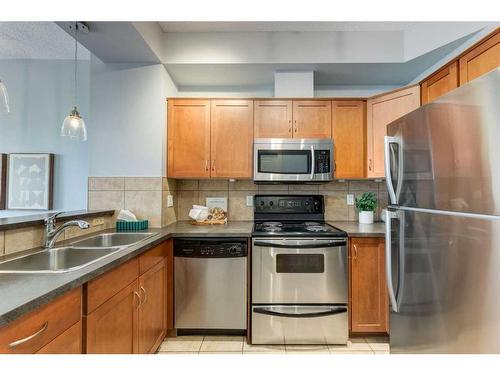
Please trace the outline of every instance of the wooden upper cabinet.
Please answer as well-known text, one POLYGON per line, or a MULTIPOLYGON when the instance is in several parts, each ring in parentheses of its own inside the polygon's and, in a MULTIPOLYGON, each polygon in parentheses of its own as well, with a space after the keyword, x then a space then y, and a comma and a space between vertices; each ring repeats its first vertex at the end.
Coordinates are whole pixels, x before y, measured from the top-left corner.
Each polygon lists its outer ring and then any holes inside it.
POLYGON ((220 178, 252 178, 252 171, 253 133, 253 100, 212 100, 211 109, 211 177, 220 178))
POLYGON ((422 105, 430 102, 452 90, 458 87, 458 62, 456 61, 443 68, 421 83, 421 99, 422 105))
POLYGON ((351 332, 362 333, 374 332, 383 333, 388 331, 388 321, 389 317, 388 300, 385 271, 385 242, 383 238, 352 238, 350 241, 349 259, 350 263, 350 298, 351 332))
POLYGON ((384 157, 384 138, 387 133, 387 125, 406 114, 418 108, 420 104, 420 86, 413 86, 371 98, 367 102, 367 155, 368 159, 367 174, 367 178, 385 178, 384 157))
POLYGON ((500 30, 498 30, 493 35, 464 55, 459 60, 459 68, 460 86, 500 66, 500 30))
POLYGON ((267 100, 257 101, 254 101, 254 138, 292 138, 292 101, 272 100, 267 100))
POLYGON ((167 125, 168 151, 168 176, 176 178, 210 178, 210 100, 200 100, 196 99, 178 100, 168 100, 168 121, 167 125))
POLYGON ((332 134, 334 146, 334 158, 336 167, 335 172, 335 178, 341 179, 348 178, 365 178, 365 164, 366 158, 365 154, 366 136, 365 118, 366 112, 366 103, 363 101, 332 101, 332 134))
POLYGON ((298 101, 293 101, 293 138, 331 138, 331 122, 332 124, 331 102, 322 100, 302 100, 298 101))

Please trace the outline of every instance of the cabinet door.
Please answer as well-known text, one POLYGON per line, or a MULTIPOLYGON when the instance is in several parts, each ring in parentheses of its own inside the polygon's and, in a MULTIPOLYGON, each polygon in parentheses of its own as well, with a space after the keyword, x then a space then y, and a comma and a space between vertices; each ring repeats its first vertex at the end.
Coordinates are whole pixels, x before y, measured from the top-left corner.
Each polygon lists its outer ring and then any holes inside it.
POLYGON ((37 352, 37 354, 82 354, 82 324, 81 319, 80 321, 65 331, 37 352))
POLYGON ((350 295, 351 331, 356 333, 373 332, 378 332, 382 333, 388 331, 388 300, 385 273, 385 243, 383 239, 379 238, 352 238, 350 242, 350 252, 349 256, 350 264, 350 295))
POLYGON ((168 122, 167 126, 168 150, 168 177, 179 178, 210 178, 209 164, 210 158, 210 100, 179 100, 173 99, 168 101, 168 122))
POLYGON ((90 354, 130 354, 138 352, 138 308, 140 301, 138 291, 138 282, 136 280, 112 297, 86 317, 86 352, 90 354))
POLYGON ((263 101, 254 101, 254 138, 292 138, 292 101, 270 100, 265 100, 263 101))
POLYGON ((500 31, 497 31, 496 33, 459 59, 460 77, 460 86, 500 66, 500 31))
POLYGON ((437 72, 430 77, 421 84, 421 99, 422 105, 430 102, 452 90, 458 87, 458 63, 459 62, 455 61, 437 72))
POLYGON ((166 300, 165 285, 165 273, 166 269, 165 262, 162 261, 145 273, 139 277, 139 292, 141 297, 141 301, 139 309, 138 331, 139 347, 139 353, 153 353, 161 343, 165 333, 165 328, 166 324, 165 319, 166 300))
POLYGON ((213 100, 211 104, 212 109, 211 120, 211 177, 220 178, 252 178, 253 117, 253 100, 213 100))
POLYGON ((387 133, 387 125, 406 114, 418 108, 420 104, 420 86, 414 86, 372 98, 367 101, 367 149, 368 163, 367 178, 385 178, 384 157, 384 138, 387 133))
POLYGON ((335 178, 341 179, 346 178, 365 178, 366 144, 366 129, 365 125, 366 103, 362 101, 332 101, 332 134, 334 146, 335 174, 335 178))
POLYGON ((293 138, 331 138, 331 101, 311 100, 303 100, 301 101, 293 101, 293 138))

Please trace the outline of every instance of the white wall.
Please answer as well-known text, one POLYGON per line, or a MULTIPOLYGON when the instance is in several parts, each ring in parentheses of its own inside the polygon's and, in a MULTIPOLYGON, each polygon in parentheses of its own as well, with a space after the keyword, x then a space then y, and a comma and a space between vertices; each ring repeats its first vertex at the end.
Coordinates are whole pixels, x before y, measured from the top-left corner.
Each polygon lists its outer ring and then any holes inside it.
POLYGON ((176 96, 177 90, 162 64, 149 65, 139 64, 104 64, 93 57, 91 65, 91 87, 92 127, 89 131, 90 176, 163 176, 165 169, 165 150, 166 96, 176 96))
MULTIPOLYGON (((70 60, 0 60, 0 76, 7 86, 10 98, 11 113, 0 118, 0 153, 28 152, 55 153, 54 202, 54 210, 70 210, 87 208, 87 179, 89 170, 88 157, 88 143, 72 141, 59 136, 60 128, 65 117, 73 107, 74 63, 70 60)), ((79 61, 79 78, 78 107, 89 127, 90 132, 93 128, 89 118, 89 61, 79 61)))

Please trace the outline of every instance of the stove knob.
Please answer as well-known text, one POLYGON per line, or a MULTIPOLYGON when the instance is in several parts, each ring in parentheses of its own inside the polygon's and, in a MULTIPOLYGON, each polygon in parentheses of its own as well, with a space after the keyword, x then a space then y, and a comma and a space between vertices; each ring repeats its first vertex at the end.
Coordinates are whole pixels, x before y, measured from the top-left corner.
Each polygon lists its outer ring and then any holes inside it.
POLYGON ((260 206, 264 206, 265 202, 264 201, 260 201, 260 206))
POLYGON ((270 206, 273 206, 274 204, 273 200, 272 202, 271 200, 269 203, 270 206))

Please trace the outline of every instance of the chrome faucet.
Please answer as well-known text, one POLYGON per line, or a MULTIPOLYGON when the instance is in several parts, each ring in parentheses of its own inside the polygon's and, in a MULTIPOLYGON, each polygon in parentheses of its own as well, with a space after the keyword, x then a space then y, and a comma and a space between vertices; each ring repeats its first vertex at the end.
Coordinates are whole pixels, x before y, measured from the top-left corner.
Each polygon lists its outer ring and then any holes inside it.
POLYGON ((51 249, 54 245, 57 239, 63 232, 67 228, 71 226, 77 226, 81 229, 87 229, 91 226, 88 222, 81 220, 75 220, 69 221, 63 224, 57 228, 55 226, 57 216, 63 212, 57 212, 44 220, 45 224, 45 248, 51 249))

